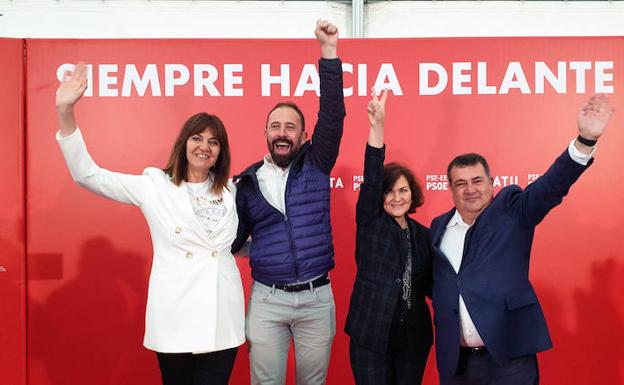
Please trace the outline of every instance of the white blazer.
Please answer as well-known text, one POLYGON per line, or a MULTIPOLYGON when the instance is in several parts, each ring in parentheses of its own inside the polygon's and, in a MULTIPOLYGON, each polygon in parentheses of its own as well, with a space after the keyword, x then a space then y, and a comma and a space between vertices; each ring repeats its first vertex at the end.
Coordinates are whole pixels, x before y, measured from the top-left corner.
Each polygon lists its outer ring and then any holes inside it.
POLYGON ((142 175, 130 175, 108 171, 97 166, 88 152, 79 128, 67 137, 56 136, 72 176, 78 184, 100 195, 121 202, 139 206, 148 223, 153 246, 153 258, 149 284, 145 326, 144 346, 154 351, 168 353, 217 351, 238 346, 244 342, 244 297, 240 274, 230 248, 235 237, 238 223, 233 184, 223 191, 223 197, 227 212, 209 236, 195 216, 190 201, 186 182, 177 187, 162 170, 155 168, 146 168, 142 175))

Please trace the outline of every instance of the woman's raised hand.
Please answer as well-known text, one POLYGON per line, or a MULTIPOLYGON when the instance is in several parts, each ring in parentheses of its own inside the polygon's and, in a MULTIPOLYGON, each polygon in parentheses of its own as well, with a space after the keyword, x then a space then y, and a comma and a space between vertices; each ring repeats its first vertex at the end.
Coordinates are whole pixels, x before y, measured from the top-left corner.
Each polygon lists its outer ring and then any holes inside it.
POLYGON ((370 146, 379 148, 383 147, 384 140, 385 106, 388 94, 388 90, 384 89, 380 97, 377 96, 374 87, 371 90, 372 99, 368 102, 368 116, 370 124, 371 125, 368 143, 370 146))
POLYGON ((378 127, 383 129, 384 125, 385 111, 385 105, 388 93, 387 89, 383 90, 380 99, 376 94, 374 87, 371 90, 371 95, 372 97, 368 104, 368 115, 370 123, 373 128, 378 128, 378 127))
POLYGON ((66 71, 59 87, 56 93, 56 105, 58 122, 61 136, 65 137, 74 132, 76 128, 76 122, 74 112, 74 105, 83 95, 87 87, 87 68, 84 62, 79 62, 75 67, 73 71, 66 71))
POLYGON ((87 87, 87 68, 84 62, 79 62, 75 67, 73 71, 66 71, 59 87, 56 93, 56 108, 62 108, 73 107, 74 104, 81 98, 87 87))

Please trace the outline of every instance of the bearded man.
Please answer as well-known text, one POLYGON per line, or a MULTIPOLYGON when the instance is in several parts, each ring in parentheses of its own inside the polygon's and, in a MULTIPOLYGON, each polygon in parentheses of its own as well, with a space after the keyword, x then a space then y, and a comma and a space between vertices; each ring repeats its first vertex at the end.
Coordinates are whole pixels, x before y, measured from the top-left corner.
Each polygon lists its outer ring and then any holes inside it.
POLYGON ((320 385, 325 383, 332 343, 335 335, 335 306, 328 273, 335 266, 330 219, 330 174, 338 155, 345 113, 341 62, 337 55, 338 29, 327 21, 318 21, 315 32, 323 54, 319 62, 320 88, 320 109, 312 140, 308 142, 304 116, 295 103, 278 103, 268 114, 265 131, 269 154, 235 178, 237 185, 236 199, 239 221, 237 238, 232 247, 234 252, 238 252, 250 235, 252 240, 249 254, 253 283, 246 321, 246 334, 249 345, 252 385, 267 384, 285 384, 287 360, 291 339, 295 347, 297 385, 320 385))

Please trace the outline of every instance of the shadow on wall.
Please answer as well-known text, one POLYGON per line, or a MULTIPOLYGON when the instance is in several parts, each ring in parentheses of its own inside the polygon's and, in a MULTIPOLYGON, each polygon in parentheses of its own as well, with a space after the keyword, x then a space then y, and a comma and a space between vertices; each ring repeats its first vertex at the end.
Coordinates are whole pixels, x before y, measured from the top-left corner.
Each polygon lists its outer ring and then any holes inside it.
POLYGON ((556 298, 554 289, 539 287, 540 298, 545 306, 545 312, 554 346, 555 348, 539 355, 543 383, 548 384, 582 385, 593 384, 615 385, 624 383, 621 367, 624 363, 624 320, 622 309, 623 302, 621 296, 624 286, 620 278, 624 276, 624 261, 614 256, 597 258, 590 270, 590 284, 587 289, 576 289, 573 295, 574 310, 568 315, 563 311, 560 300, 556 298), (566 318, 574 318, 576 327, 572 330, 561 322, 566 318))
MULTIPOLYGON (((153 353, 142 347, 147 280, 148 260, 143 256, 116 249, 110 241, 104 238, 93 238, 84 243, 77 258, 79 270, 77 276, 55 291, 42 303, 31 302, 28 309, 29 325, 29 385, 117 385, 160 384, 157 363, 153 353)), ((595 259, 588 273, 589 284, 584 289, 576 289, 572 296, 574 308, 566 313, 556 288, 538 284, 538 292, 546 314, 555 348, 539 355, 543 384, 558 384, 575 385, 600 384, 616 385, 624 383, 622 368, 624 361, 624 313, 621 296, 624 291, 624 262, 619 256, 609 255, 595 259)), ((348 362, 348 339, 343 330, 352 280, 332 281, 337 303, 337 334, 332 356, 328 384, 353 383, 348 362)), ((336 245, 337 277, 351 276, 346 270, 355 270, 351 245, 344 242, 336 245)), ((244 353, 239 356, 232 383, 246 384, 249 377, 247 358, 244 353)), ((341 239, 349 239, 347 222, 353 221, 353 213, 351 209, 348 214, 334 222, 334 235, 341 239)), ((336 193, 333 206, 345 206, 345 196, 336 193)), ((425 383, 435 383, 436 376, 431 364, 425 383)))
POLYGON ((51 294, 45 303, 30 303, 28 311, 29 323, 29 360, 39 371, 30 369, 29 383, 40 385, 48 384, 55 385, 136 385, 138 379, 143 383, 159 383, 159 374, 155 357, 142 346, 144 327, 144 317, 147 289, 146 275, 148 262, 144 257, 115 249, 112 243, 104 238, 94 238, 85 242, 81 249, 78 263, 79 269, 77 277, 51 294))

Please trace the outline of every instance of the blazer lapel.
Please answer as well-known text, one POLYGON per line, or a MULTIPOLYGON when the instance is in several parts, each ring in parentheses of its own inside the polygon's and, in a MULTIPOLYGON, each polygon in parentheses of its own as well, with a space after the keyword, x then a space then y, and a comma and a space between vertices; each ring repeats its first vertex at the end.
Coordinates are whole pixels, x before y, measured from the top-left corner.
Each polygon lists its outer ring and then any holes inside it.
POLYGON ((485 240, 487 240, 492 236, 493 232, 492 227, 489 222, 489 218, 487 215, 487 210, 481 214, 470 228, 466 235, 460 268, 460 271, 464 269, 478 257, 477 251, 481 243, 485 240))
POLYGON ((408 221, 408 225, 410 229, 410 234, 413 239, 412 245, 416 245, 412 250, 413 254, 413 258, 419 262, 418 265, 423 267, 427 253, 427 249, 429 245, 423 238, 422 234, 419 230, 415 221, 410 218, 408 221))
POLYGON ((455 207, 449 211, 441 216, 437 222, 437 226, 432 226, 432 245, 439 251, 441 239, 446 229, 447 224, 454 214, 455 212, 455 207))
POLYGON ((452 208, 451 210, 439 217, 434 227, 432 223, 431 231, 431 235, 432 249, 433 258, 439 258, 444 261, 453 272, 455 270, 447 257, 440 248, 441 243, 441 239, 445 232, 448 224, 455 212, 455 208, 452 208))

